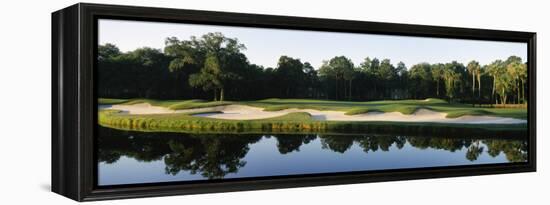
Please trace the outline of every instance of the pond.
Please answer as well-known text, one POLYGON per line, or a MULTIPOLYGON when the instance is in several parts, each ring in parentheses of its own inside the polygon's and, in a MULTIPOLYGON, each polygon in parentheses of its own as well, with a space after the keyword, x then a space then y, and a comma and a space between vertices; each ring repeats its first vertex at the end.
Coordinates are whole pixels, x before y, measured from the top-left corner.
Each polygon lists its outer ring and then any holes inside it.
POLYGON ((97 160, 98 186, 166 182, 181 182, 203 180, 273 176, 378 170, 483 164, 526 162, 528 153, 527 141, 525 137, 475 136, 456 137, 434 136, 412 136, 365 134, 200 134, 124 131, 109 128, 99 127, 97 160))

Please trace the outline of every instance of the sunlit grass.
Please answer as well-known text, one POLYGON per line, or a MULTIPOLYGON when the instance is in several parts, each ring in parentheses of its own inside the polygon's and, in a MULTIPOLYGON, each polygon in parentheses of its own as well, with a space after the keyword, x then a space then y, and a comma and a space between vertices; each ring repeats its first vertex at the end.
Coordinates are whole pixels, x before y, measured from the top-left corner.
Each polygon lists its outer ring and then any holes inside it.
POLYGON ((99 99, 100 104, 131 104, 148 103, 155 106, 160 106, 175 110, 212 107, 218 106, 231 105, 231 104, 252 106, 262 108, 266 111, 278 111, 288 109, 305 109, 324 110, 341 111, 348 115, 362 114, 375 111, 380 112, 399 112, 405 114, 412 114, 420 109, 427 109, 439 112, 447 113, 447 118, 454 118, 467 115, 473 115, 478 116, 482 115, 523 119, 527 119, 527 108, 501 108, 473 107, 470 105, 454 103, 449 103, 444 100, 432 98, 424 100, 395 100, 373 101, 362 102, 348 101, 319 100, 307 99, 278 99, 274 98, 252 101, 222 101, 188 100, 163 100, 141 99, 99 99))
POLYGON ((493 124, 455 124, 433 123, 405 122, 353 122, 331 121, 323 121, 315 120, 308 112, 296 112, 277 117, 257 120, 234 120, 218 119, 193 116, 193 114, 202 114, 200 113, 136 115, 124 113, 117 110, 99 110, 99 124, 105 126, 118 129, 152 131, 185 132, 248 132, 255 131, 269 133, 315 132, 319 133, 328 132, 390 132, 414 134, 415 133, 420 134, 427 133, 431 134, 438 133, 446 134, 453 133, 459 133, 480 134, 489 132, 495 134, 512 134, 521 135, 527 129, 526 124, 503 125, 493 124))

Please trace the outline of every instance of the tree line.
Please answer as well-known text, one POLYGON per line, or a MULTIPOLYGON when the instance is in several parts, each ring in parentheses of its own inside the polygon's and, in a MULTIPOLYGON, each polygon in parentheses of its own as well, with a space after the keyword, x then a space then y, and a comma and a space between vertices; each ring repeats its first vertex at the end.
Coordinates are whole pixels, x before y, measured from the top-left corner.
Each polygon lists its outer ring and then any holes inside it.
POLYGON ((520 57, 511 56, 504 60, 498 59, 484 66, 474 60, 465 65, 456 61, 444 63, 421 63, 413 65, 409 68, 402 62, 395 64, 386 58, 382 59, 367 57, 360 64, 355 64, 345 56, 336 56, 325 60, 317 70, 309 63, 295 57, 281 55, 275 68, 252 64, 242 52, 247 48, 235 38, 229 38, 220 33, 208 33, 200 37, 193 36, 186 40, 170 37, 165 40, 165 46, 163 50, 146 47, 123 53, 113 44, 98 45, 98 72, 99 80, 98 91, 99 97, 112 98, 198 99, 208 99, 217 101, 230 100, 249 100, 269 98, 302 98, 363 101, 372 100, 441 98, 453 102, 484 104, 499 104, 526 103, 528 98, 527 73, 527 65, 520 57))

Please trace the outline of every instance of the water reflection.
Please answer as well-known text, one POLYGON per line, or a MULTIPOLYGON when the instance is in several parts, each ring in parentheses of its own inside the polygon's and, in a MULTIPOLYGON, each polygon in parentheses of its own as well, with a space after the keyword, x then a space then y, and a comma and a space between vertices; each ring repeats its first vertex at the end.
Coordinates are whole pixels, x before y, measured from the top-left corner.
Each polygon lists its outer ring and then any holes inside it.
POLYGON ((198 137, 196 136, 189 137, 190 140, 172 139, 168 141, 169 149, 165 153, 164 161, 166 165, 166 173, 174 175, 178 174, 182 170, 186 170, 193 174, 199 173, 204 177, 210 179, 222 178, 229 173, 236 173, 240 168, 245 166, 246 162, 242 160, 250 149, 248 144, 256 142, 262 138, 259 136, 240 136, 236 137, 230 136, 202 135, 198 137))
POLYGON ((98 159, 100 185, 172 181, 231 178, 288 174, 318 173, 340 171, 353 171, 452 165, 511 162, 525 162, 527 158, 527 141, 522 139, 475 137, 462 138, 450 137, 396 136, 365 135, 291 134, 264 135, 260 134, 203 134, 157 133, 122 131, 100 127, 98 159), (132 177, 130 173, 138 171, 145 172, 132 177), (158 173, 158 166, 164 167, 164 173, 158 173), (476 162, 483 154, 485 158, 481 162, 476 162), (276 153, 269 150, 276 148, 276 153), (249 162, 254 164, 247 166, 249 162), (458 158, 457 154, 463 156, 458 158))

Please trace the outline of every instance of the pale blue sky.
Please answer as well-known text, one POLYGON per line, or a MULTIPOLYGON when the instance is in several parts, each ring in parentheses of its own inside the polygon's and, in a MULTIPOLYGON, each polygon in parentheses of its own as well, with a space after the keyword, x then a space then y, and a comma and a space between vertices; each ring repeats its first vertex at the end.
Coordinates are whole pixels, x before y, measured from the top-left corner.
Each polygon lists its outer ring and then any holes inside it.
POLYGON ((227 37, 236 38, 248 48, 244 52, 250 62, 267 67, 275 67, 280 56, 285 55, 300 59, 304 62, 310 62, 317 70, 323 60, 327 60, 335 56, 343 55, 351 58, 355 65, 359 65, 365 57, 389 58, 394 65, 403 60, 408 68, 415 64, 423 62, 434 63, 446 63, 454 60, 466 64, 471 60, 476 60, 483 64, 487 64, 497 59, 505 59, 511 55, 516 55, 526 61, 527 49, 527 43, 521 43, 472 40, 465 40, 434 38, 362 34, 276 29, 220 26, 132 21, 121 20, 99 20, 99 44, 112 43, 116 45, 123 51, 128 51, 143 47, 149 47, 163 49, 165 38, 174 36, 180 39, 188 39, 193 35, 198 37, 209 32, 221 32, 227 37))

